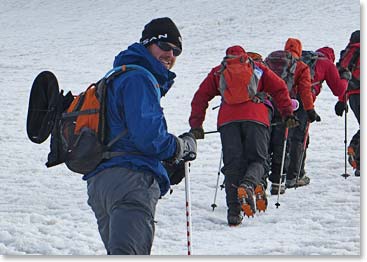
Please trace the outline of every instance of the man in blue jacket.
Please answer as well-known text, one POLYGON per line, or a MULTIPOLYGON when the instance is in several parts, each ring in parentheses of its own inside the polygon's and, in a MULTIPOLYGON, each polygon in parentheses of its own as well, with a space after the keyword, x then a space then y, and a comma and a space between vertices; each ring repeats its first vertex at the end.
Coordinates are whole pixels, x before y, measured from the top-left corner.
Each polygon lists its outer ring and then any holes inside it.
POLYGON ((154 235, 154 218, 156 205, 159 198, 167 193, 174 179, 177 183, 182 180, 185 172, 175 172, 181 176, 178 180, 168 176, 164 165, 183 167, 183 162, 194 160, 196 156, 196 139, 191 133, 185 133, 177 137, 168 133, 165 118, 160 103, 161 97, 165 95, 172 85, 176 75, 170 71, 182 50, 182 42, 179 30, 170 18, 165 17, 153 20, 145 26, 139 43, 134 43, 115 57, 114 67, 130 64, 141 66, 143 70, 138 69, 120 75, 109 84, 107 94, 107 116, 108 140, 110 141, 126 129, 127 133, 113 145, 112 151, 127 153, 102 162, 93 172, 82 177, 88 183, 88 202, 95 214, 101 237, 108 254, 115 255, 123 255, 127 254, 144 255, 150 254, 154 235))

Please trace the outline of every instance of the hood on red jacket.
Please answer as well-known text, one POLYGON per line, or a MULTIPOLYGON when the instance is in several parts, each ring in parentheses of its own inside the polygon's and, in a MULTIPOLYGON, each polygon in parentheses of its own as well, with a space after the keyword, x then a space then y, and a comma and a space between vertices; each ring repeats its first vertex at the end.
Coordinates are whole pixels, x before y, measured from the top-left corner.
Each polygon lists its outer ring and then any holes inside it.
POLYGON ((360 30, 357 30, 353 32, 350 37, 349 43, 352 44, 356 43, 360 43, 360 30))
POLYGON ((226 53, 227 57, 228 55, 235 56, 244 56, 246 59, 248 56, 246 52, 241 46, 237 45, 234 46, 230 46, 232 47, 227 48, 226 53))
POLYGON ((291 52, 294 57, 299 58, 301 57, 302 53, 302 44, 300 40, 295 38, 288 38, 288 39, 285 45, 284 50, 287 51, 291 52))
POLYGON ((324 47, 317 49, 316 52, 319 52, 326 56, 330 61, 334 63, 335 59, 335 56, 333 48, 327 47, 324 47))

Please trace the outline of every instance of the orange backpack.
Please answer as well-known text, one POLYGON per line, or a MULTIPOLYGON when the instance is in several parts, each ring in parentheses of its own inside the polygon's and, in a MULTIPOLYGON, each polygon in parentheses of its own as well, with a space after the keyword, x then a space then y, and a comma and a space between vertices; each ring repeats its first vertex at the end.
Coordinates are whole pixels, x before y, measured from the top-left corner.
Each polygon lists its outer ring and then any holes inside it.
POLYGON ((237 104, 246 102, 253 99, 257 92, 258 83, 262 74, 262 70, 255 65, 252 59, 244 57, 245 56, 225 56, 221 64, 222 66, 219 72, 220 74, 219 89, 222 99, 225 103, 230 104, 237 104))
MULTIPOLYGON (((110 87, 109 83, 118 76, 124 73, 134 70, 140 70, 145 72, 156 88, 157 96, 160 97, 160 91, 158 83, 154 76, 146 69, 137 65, 124 65, 112 69, 101 79, 97 82, 92 84, 83 92, 77 96, 73 97, 70 92, 64 97, 62 89, 59 93, 59 89, 56 77, 51 72, 45 71, 40 73, 36 78, 32 86, 27 121, 27 130, 28 136, 32 142, 39 143, 44 142, 51 133, 50 150, 48 157, 47 167, 51 167, 63 163, 72 171, 81 174, 87 174, 93 171, 103 160, 126 154, 125 152, 111 152, 111 146, 128 133, 128 129, 124 130, 110 141, 106 141, 106 104, 108 88, 110 87)), ((138 152, 131 152, 135 154, 141 154, 138 152)))

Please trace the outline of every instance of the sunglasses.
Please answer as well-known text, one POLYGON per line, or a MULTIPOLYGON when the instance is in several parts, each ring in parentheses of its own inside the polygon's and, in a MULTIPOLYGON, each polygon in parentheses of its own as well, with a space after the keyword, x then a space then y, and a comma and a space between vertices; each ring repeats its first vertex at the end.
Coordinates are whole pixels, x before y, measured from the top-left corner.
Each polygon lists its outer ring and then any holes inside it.
POLYGON ((175 46, 171 46, 169 43, 165 42, 158 41, 157 43, 156 43, 159 48, 164 51, 171 51, 171 50, 173 51, 173 55, 176 57, 180 55, 182 51, 181 49, 175 46))

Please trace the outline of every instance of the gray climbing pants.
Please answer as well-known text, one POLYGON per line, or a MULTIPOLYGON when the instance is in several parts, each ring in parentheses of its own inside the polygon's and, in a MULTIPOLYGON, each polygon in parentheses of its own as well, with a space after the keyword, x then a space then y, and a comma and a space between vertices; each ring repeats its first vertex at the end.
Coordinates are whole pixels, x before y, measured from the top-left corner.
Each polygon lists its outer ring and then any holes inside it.
POLYGON ((104 170, 87 180, 88 202, 95 214, 97 221, 99 232, 105 247, 108 255, 149 255, 151 250, 154 236, 154 218, 156 205, 160 196, 160 191, 159 186, 153 175, 148 172, 140 172, 131 170, 124 168, 116 167, 104 170))

